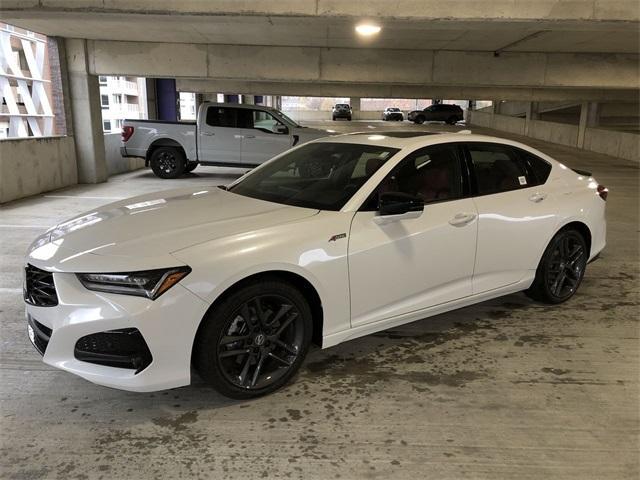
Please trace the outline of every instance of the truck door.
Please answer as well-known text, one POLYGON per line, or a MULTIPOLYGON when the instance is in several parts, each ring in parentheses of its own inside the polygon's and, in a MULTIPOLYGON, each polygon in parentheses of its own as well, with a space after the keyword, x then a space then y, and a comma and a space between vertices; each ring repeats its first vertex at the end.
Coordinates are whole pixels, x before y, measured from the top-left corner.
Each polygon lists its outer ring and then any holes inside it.
POLYGON ((241 164, 241 136, 238 132, 237 125, 237 115, 238 109, 226 106, 217 106, 213 105, 202 109, 198 123, 198 157, 200 161, 206 162, 241 164))
POLYGON ((241 151, 242 163, 248 165, 257 165, 263 163, 288 149, 292 146, 292 137, 287 126, 283 124, 271 114, 263 110, 246 109, 238 110, 238 132, 242 135, 241 151))

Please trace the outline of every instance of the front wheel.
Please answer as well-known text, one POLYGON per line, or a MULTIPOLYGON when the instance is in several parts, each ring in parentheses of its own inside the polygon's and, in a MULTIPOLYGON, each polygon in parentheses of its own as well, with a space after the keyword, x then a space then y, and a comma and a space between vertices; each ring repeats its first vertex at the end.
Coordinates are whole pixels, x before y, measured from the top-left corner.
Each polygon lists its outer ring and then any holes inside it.
POLYGON ((186 166, 186 160, 184 154, 180 149, 173 147, 158 147, 152 154, 150 160, 150 165, 155 175, 163 179, 174 179, 179 177, 184 173, 186 166))
POLYGON ((572 229, 568 229, 559 232, 551 241, 544 253, 536 272, 536 277, 531 287, 525 293, 531 298, 545 303, 556 304, 564 302, 574 295, 583 279, 589 254, 586 242, 581 233, 572 229))
POLYGON ((286 384, 300 368, 310 346, 312 333, 312 314, 307 301, 295 287, 276 278, 264 278, 247 284, 229 295, 206 316, 195 343, 194 363, 201 376, 222 394, 231 398, 244 399, 257 397, 273 392, 286 384))
POLYGON ((423 124, 425 122, 425 118, 423 116, 419 116, 413 121, 417 124, 423 124))

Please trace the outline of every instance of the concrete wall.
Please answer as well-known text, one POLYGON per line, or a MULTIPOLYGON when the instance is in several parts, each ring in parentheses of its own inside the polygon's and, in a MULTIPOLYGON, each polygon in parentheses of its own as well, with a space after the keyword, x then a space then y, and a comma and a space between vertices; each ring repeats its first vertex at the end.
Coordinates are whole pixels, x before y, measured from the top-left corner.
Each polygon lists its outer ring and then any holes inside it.
MULTIPOLYGON (((631 133, 593 128, 587 128, 585 134, 584 149, 634 161, 640 163, 640 135, 631 133)), ((538 120, 530 120, 528 136, 541 140, 577 148, 579 126, 538 120)), ((492 114, 484 111, 471 111, 469 115, 469 124, 524 135, 526 126, 525 119, 503 115, 492 114)))
POLYGON ((117 134, 108 134, 104 135, 105 155, 107 165, 108 175, 111 176, 116 174, 123 173, 139 169, 144 167, 144 159, 134 158, 123 158, 120 153, 121 140, 121 136, 118 132, 117 134))
MULTIPOLYGON (((289 110, 291 111, 284 111, 284 113, 293 119, 300 122, 311 121, 322 121, 331 120, 332 116, 331 110, 323 111, 289 110)), ((351 117, 355 120, 380 120, 382 115, 382 111, 353 111, 353 116, 351 117)), ((406 117, 406 111, 405 113, 405 119, 406 117)))
POLYGON ((76 184, 77 180, 77 166, 74 140, 72 136, 54 137, 9 139, 0 141, 0 203, 4 203, 9 201, 76 184))

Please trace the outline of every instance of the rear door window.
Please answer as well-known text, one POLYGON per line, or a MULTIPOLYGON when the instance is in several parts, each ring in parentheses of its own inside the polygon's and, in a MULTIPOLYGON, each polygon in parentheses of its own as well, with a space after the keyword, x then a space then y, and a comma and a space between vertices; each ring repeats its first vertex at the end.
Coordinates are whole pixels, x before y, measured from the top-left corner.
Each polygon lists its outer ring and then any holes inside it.
POLYGON ((207 110, 206 120, 206 124, 215 127, 236 128, 237 116, 236 114, 237 109, 233 108, 225 107, 210 106, 207 110))
POLYGON ((473 143, 465 145, 474 170, 478 196, 509 191, 533 186, 537 183, 527 168, 526 161, 517 154, 514 148, 506 145, 486 143, 473 143))

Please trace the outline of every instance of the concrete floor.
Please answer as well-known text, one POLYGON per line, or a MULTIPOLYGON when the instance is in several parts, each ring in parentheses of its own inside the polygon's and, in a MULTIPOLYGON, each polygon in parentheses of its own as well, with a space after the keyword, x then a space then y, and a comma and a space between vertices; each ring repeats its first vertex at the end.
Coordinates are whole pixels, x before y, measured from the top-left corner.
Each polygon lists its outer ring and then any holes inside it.
MULTIPOLYGON (((178 181, 161 181, 145 170, 117 176, 105 184, 77 186, 0 207, 0 392, 1 404, 0 477, 17 479, 224 478, 260 478, 343 479, 370 478, 605 479, 639 478, 639 362, 638 165, 631 162, 526 139, 530 143, 570 166, 587 169, 611 189, 608 205, 609 245, 599 260, 589 265, 581 290, 569 303, 555 308, 536 304, 520 293, 366 337, 323 351, 313 350, 295 383, 275 394, 249 403, 227 400, 196 380, 192 386, 151 394, 136 394, 103 388, 44 365, 27 339, 20 288, 22 256, 31 239, 44 229, 69 216, 119 198, 178 185, 227 183, 237 172, 205 167, 178 181)), ((400 128, 399 124, 328 122, 329 128, 348 130, 400 128)), ((416 127, 405 124, 401 128, 451 129, 440 125, 416 127)))

